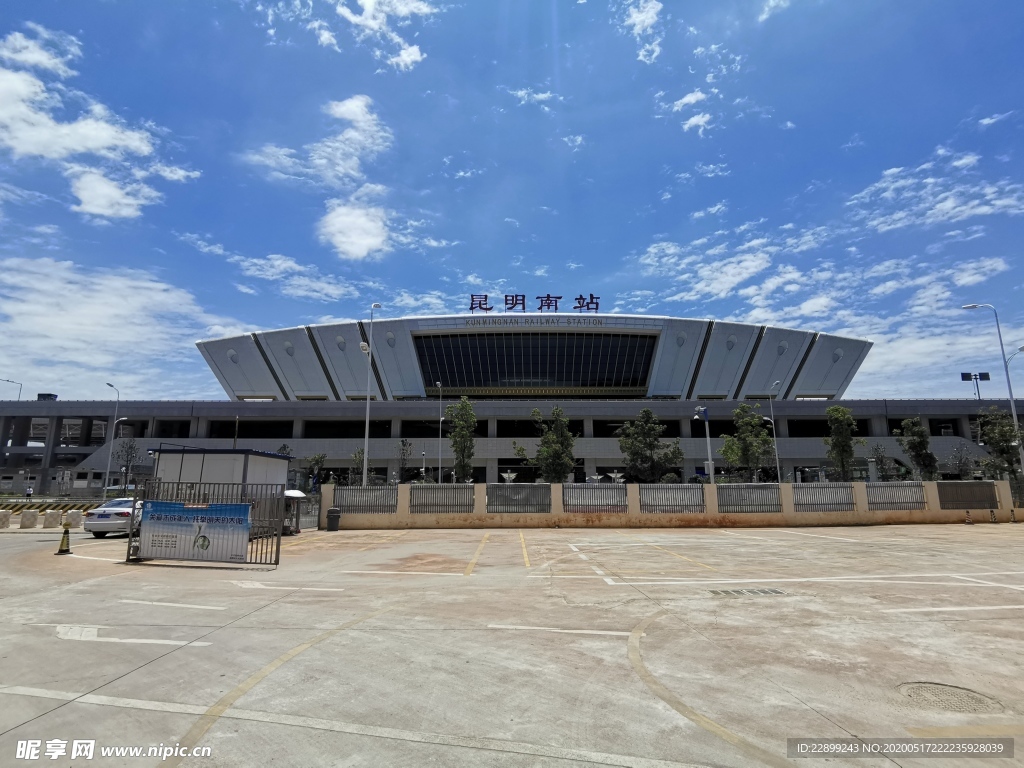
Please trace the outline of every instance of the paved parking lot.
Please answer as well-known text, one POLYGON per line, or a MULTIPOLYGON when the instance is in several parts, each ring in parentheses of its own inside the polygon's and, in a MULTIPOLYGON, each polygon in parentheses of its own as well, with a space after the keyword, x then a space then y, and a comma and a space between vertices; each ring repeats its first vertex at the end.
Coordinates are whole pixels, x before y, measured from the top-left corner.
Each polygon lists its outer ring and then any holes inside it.
POLYGON ((49 765, 381 766, 386 765, 500 766, 1003 765, 1023 760, 913 759, 814 760, 786 758, 787 737, 1015 737, 1024 751, 1024 525, 982 525, 720 530, 447 530, 307 532, 285 541, 278 569, 123 565, 124 540, 73 537, 74 557, 54 557, 58 534, 0 535, 0 765, 33 764, 15 759, 19 741, 96 740, 94 760, 39 759, 49 765), (100 746, 209 746, 211 757, 100 757, 100 746))

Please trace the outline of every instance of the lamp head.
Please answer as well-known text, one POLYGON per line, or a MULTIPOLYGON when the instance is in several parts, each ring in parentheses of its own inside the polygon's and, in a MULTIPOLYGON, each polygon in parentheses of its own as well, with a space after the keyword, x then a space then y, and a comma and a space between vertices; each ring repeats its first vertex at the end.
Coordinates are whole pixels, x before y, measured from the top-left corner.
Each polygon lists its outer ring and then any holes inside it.
POLYGON ((379 309, 383 306, 379 303, 373 303, 371 306, 372 309, 379 309))
POLYGON ((107 382, 106 385, 106 386, 117 389, 111 383, 107 382))
POLYGON ((436 386, 439 388, 441 388, 441 382, 437 381, 439 382, 436 382, 436 386))
POLYGON ((781 384, 781 381, 775 381, 772 385, 771 389, 773 390, 781 384))
POLYGON ((975 304, 971 303, 973 304, 967 304, 962 306, 963 309, 975 309, 980 308, 980 304, 975 304))
POLYGON ((365 342, 360 342, 360 350, 364 353, 368 352, 369 348, 368 344, 365 342))

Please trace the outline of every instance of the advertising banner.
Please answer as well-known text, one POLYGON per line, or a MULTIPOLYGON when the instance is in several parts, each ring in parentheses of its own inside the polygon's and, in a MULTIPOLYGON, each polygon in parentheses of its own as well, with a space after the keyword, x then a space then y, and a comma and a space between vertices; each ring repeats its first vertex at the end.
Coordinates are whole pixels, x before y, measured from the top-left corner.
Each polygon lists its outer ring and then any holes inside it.
POLYGON ((212 504, 199 505, 168 501, 144 501, 142 510, 140 528, 140 558, 195 560, 213 562, 246 562, 250 530, 250 504, 212 504))

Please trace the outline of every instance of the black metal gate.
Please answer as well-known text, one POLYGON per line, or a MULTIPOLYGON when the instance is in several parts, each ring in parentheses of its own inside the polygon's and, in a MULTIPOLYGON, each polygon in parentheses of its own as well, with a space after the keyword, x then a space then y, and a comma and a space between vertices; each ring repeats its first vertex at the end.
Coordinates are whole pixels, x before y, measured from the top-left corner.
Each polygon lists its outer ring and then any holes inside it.
MULTIPOLYGON (((278 565, 280 561, 280 547, 285 515, 285 486, 281 484, 193 483, 165 482, 153 479, 136 488, 134 505, 130 523, 126 560, 139 559, 141 543, 141 522, 143 505, 148 501, 177 502, 192 510, 222 504, 243 504, 249 507, 249 531, 243 564, 278 565)), ((220 560, 210 557, 200 560, 206 562, 240 562, 236 560, 220 560)))

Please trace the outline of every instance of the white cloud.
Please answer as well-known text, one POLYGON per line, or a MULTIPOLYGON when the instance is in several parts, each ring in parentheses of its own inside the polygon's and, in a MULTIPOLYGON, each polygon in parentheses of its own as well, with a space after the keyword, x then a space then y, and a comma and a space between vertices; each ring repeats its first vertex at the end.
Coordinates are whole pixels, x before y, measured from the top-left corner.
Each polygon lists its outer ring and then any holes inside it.
POLYGON ((707 99, 707 96, 699 88, 687 94, 672 104, 672 111, 679 111, 686 107, 703 101, 707 99))
POLYGON ((664 299, 670 301, 709 299, 722 299, 734 292, 737 287, 770 267, 772 262, 770 254, 762 252, 753 252, 699 265, 694 271, 681 274, 677 279, 682 282, 689 284, 688 288, 664 299))
POLYGON ((584 144, 584 137, 581 135, 570 135, 562 138, 563 141, 575 152, 584 144))
POLYGON ((71 393, 76 397, 108 398, 113 393, 103 382, 111 381, 118 385, 123 398, 140 399, 163 397, 224 397, 222 392, 195 351, 194 340, 229 334, 241 330, 239 321, 213 315, 202 308, 190 292, 166 282, 142 269, 91 269, 66 260, 13 258, 0 260, 0 334, 6 340, 0 347, 0 369, 17 370, 28 391, 71 393), (74 300, 53 300, 71 296, 74 300))
POLYGON ((788 120, 780 126, 784 130, 792 130, 796 128, 796 124, 788 120))
POLYGON ((361 260, 369 257, 382 255, 391 250, 388 215, 384 208, 370 205, 352 200, 335 199, 327 201, 328 211, 318 224, 317 233, 320 243, 332 245, 339 257, 348 260, 361 260))
POLYGON ((45 70, 61 78, 71 77, 77 73, 69 68, 68 63, 81 56, 80 40, 72 36, 61 32, 51 31, 40 25, 29 22, 25 26, 36 34, 35 39, 20 32, 12 32, 0 41, 0 60, 14 66, 45 70))
POLYGON ((536 92, 531 88, 522 88, 514 90, 508 88, 504 88, 505 91, 520 101, 518 105, 523 106, 527 104, 538 104, 546 111, 550 111, 546 103, 552 101, 563 101, 562 97, 549 91, 536 92))
POLYGON ((322 20, 318 19, 307 24, 306 29, 313 31, 317 38, 318 46, 327 47, 340 52, 336 37, 326 22, 322 20))
POLYGON ((955 265, 951 271, 951 278, 954 284, 960 287, 971 286, 985 281, 995 275, 1009 270, 1010 267, 1003 258, 989 257, 955 265))
POLYGON ((764 22, 771 16, 789 7, 791 0, 766 0, 762 8, 761 13, 758 18, 758 22, 764 22))
POLYGON ((654 62, 659 56, 661 52, 660 44, 663 38, 658 29, 660 12, 664 6, 657 0, 626 0, 623 4, 624 15, 621 21, 620 28, 633 36, 639 45, 638 54, 638 60, 649 64, 654 62))
POLYGON ((80 213, 107 218, 134 218, 141 215, 141 207, 161 201, 162 197, 157 191, 142 183, 119 184, 95 169, 75 166, 67 169, 66 173, 70 177, 72 193, 79 199, 79 204, 72 206, 72 210, 80 213))
POLYGON ((724 213, 728 210, 725 200, 701 210, 695 211, 689 216, 694 220, 700 219, 710 215, 720 215, 724 213))
POLYGON ((245 284, 233 283, 234 287, 240 292, 247 295, 259 295, 259 291, 253 287, 245 284))
POLYGON ((350 187, 364 178, 362 163, 372 159, 390 147, 393 135, 372 110, 373 100, 367 95, 356 95, 342 101, 329 102, 323 106, 323 112, 332 117, 350 123, 343 131, 320 141, 304 146, 304 156, 295 150, 270 144, 244 154, 241 158, 248 163, 270 169, 270 177, 274 179, 297 179, 337 188, 350 187))
POLYGON ((1014 114, 1011 110, 1010 112, 999 114, 995 114, 989 117, 983 118, 978 121, 979 125, 984 128, 992 125, 1014 114))
POLYGON ((973 153, 965 153, 957 156, 954 160, 950 162, 950 166, 959 169, 966 169, 975 166, 981 159, 980 155, 973 153))
POLYGON ((698 131, 699 136, 703 137, 705 130, 711 127, 712 116, 707 113, 700 113, 691 117, 681 124, 684 132, 688 132, 695 127, 698 131))
POLYGON ((699 174, 708 178, 721 177, 729 176, 731 172, 728 168, 727 164, 723 163, 717 164, 706 164, 698 162, 694 168, 699 174))
POLYGON ((847 149, 845 150, 853 149, 858 147, 865 146, 865 142, 862 139, 859 133, 855 133, 845 144, 841 145, 840 149, 847 149))
POLYGON ((410 45, 402 48, 399 53, 387 59, 388 63, 397 69, 404 71, 409 71, 417 64, 421 62, 426 58, 426 54, 422 53, 418 45, 410 45))
POLYGON ((173 181, 180 182, 195 179, 201 177, 201 172, 189 170, 178 167, 166 165, 162 163, 156 163, 148 169, 140 169, 133 174, 138 178, 144 178, 149 175, 154 174, 168 181, 173 181))

